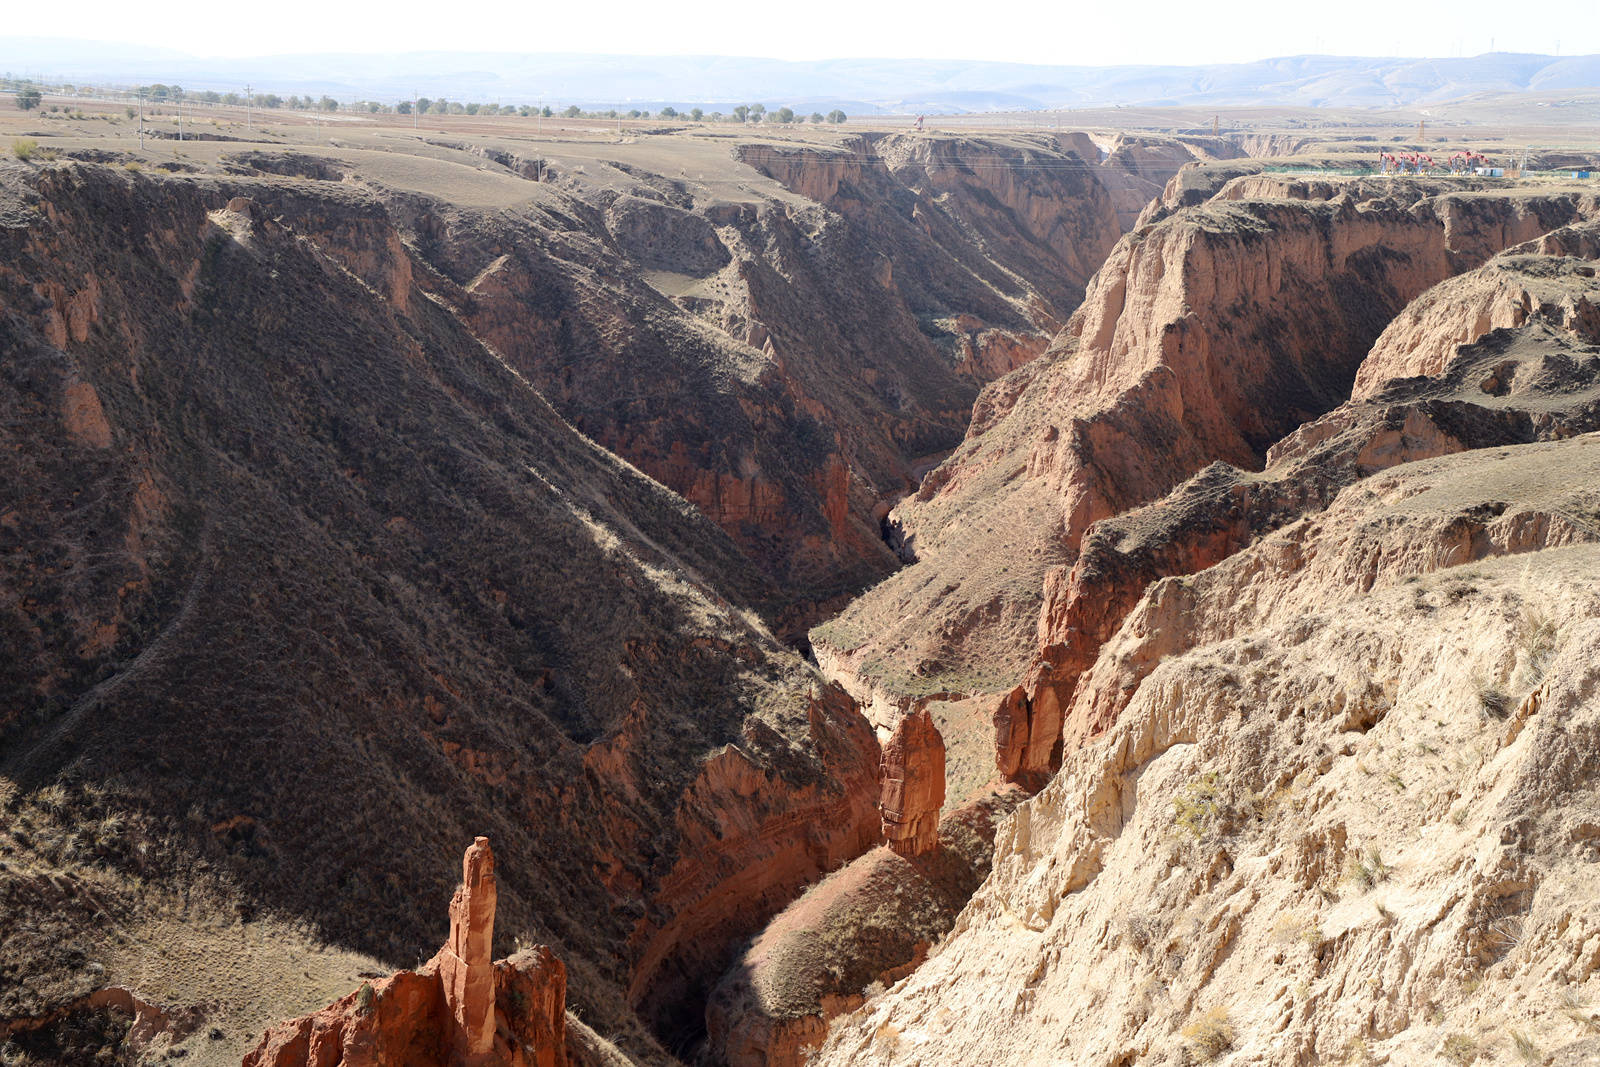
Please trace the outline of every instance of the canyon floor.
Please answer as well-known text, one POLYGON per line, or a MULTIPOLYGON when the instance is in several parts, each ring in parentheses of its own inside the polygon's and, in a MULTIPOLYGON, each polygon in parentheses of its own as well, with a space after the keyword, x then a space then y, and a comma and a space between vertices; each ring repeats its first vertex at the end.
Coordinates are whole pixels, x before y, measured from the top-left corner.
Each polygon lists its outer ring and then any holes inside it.
POLYGON ((1551 100, 1480 100, 1418 113, 1157 109, 833 127, 510 118, 185 114, 147 114, 144 141, 121 108, 45 98, 45 112, 0 114, 0 143, 37 142, 0 176, 0 1061, 252 1063, 1025 1064, 1600 1063, 1600 558, 1600 185, 1570 173, 1600 162, 1551 100), (1528 176, 1371 175, 1379 151, 1476 149, 1520 164, 1528 176))

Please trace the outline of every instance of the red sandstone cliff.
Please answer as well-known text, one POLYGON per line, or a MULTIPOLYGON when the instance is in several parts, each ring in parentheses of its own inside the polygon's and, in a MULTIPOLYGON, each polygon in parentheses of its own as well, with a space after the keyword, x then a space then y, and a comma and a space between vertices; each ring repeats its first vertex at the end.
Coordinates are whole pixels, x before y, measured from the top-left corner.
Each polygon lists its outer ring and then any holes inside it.
POLYGON ((883 749, 880 808, 883 820, 884 836, 890 848, 900 855, 917 856, 938 847, 938 826, 946 791, 944 742, 929 713, 923 710, 903 716, 895 725, 883 749))

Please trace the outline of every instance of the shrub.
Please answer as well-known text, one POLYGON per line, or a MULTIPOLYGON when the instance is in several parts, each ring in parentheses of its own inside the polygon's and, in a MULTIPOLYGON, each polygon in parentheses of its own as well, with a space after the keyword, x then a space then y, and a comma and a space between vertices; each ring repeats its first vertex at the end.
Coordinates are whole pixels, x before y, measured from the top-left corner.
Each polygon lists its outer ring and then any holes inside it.
POLYGON ((1512 709, 1512 698, 1505 689, 1497 684, 1489 683, 1480 686, 1478 696, 1483 712, 1490 718, 1503 720, 1508 717, 1512 709))
POLYGON ((1201 837, 1216 820, 1218 812, 1218 798, 1221 790, 1219 773, 1213 771, 1205 774, 1188 784, 1182 793, 1173 799, 1175 825, 1197 838, 1201 837))
POLYGON ((1132 949, 1142 952, 1164 936, 1164 929, 1158 916, 1154 914, 1144 914, 1130 917, 1123 921, 1123 939, 1132 949))
POLYGON ((1361 855, 1352 855, 1349 862, 1348 879, 1356 883, 1363 889, 1370 889, 1374 886, 1387 880, 1393 872, 1392 866, 1385 861, 1378 846, 1369 846, 1361 855))
POLYGON ((1468 1034, 1455 1033, 1446 1037, 1441 1048, 1441 1056, 1449 1062, 1465 1066, 1474 1062, 1481 1056, 1481 1047, 1479 1042, 1468 1034))
POLYGON ((1229 1014, 1225 1008, 1217 1006, 1184 1027, 1181 1032, 1191 1053, 1202 1062, 1211 1062, 1233 1047, 1236 1037, 1236 1032, 1229 1019, 1229 1014))
POLYGON ((12 143, 13 155, 19 160, 25 162, 30 161, 38 150, 37 141, 26 138, 15 138, 12 143))

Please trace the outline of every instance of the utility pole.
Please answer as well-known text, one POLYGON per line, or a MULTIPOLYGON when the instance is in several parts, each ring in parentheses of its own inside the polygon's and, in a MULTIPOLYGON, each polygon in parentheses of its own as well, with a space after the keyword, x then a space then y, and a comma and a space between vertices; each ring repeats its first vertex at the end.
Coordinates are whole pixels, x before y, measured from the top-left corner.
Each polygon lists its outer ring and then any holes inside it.
POLYGON ((246 125, 248 129, 251 124, 251 106, 253 98, 253 94, 251 86, 247 84, 246 98, 247 110, 247 120, 246 125))
POLYGON ((415 89, 413 91, 412 111, 413 119, 413 126, 414 132, 417 128, 418 119, 417 114, 419 109, 418 104, 420 99, 415 89))
POLYGON ((144 146, 144 96, 142 91, 137 93, 139 104, 139 146, 142 154, 144 146))
POLYGON ((1425 119, 1419 119, 1418 138, 1419 143, 1425 140, 1425 119))
POLYGON ((1214 114, 1213 123, 1213 136, 1215 137, 1219 135, 1219 122, 1220 116, 1214 114))

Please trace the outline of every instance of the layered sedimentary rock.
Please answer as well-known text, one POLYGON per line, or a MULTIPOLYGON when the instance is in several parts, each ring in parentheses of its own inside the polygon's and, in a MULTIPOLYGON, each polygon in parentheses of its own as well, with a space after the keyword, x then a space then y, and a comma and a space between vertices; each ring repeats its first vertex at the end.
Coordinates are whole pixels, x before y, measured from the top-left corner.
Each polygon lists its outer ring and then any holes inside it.
POLYGON ((490 1064, 507 1067, 558 1067, 569 1062, 565 1042, 566 967, 544 945, 523 949, 507 960, 490 961, 495 907, 494 859, 487 839, 479 837, 464 855, 462 882, 450 904, 450 938, 433 959, 415 971, 403 971, 367 984, 322 1011, 272 1027, 244 1061, 245 1067, 334 1067, 338 1065, 424 1063, 465 1067, 490 1064))
POLYGON ((1356 399, 1295 431, 1269 449, 1267 468, 1258 476, 1217 462, 1154 503, 1096 524, 1086 532, 1075 564, 1048 573, 1039 627, 1040 654, 1026 681, 1001 702, 996 714, 1000 769, 1011 780, 1036 782, 1060 763, 1059 745, 1075 746, 1109 725, 1116 703, 1072 707, 1076 683, 1152 581, 1209 568, 1272 530, 1327 507, 1342 488, 1396 464, 1474 449, 1557 439, 1600 429, 1600 360, 1581 313, 1595 293, 1594 262, 1536 255, 1521 246, 1478 269, 1427 291, 1385 331, 1362 366, 1358 380, 1376 363, 1391 377, 1395 350, 1418 351, 1435 332, 1415 328, 1422 317, 1449 320, 1448 307, 1470 321, 1478 294, 1537 290, 1544 298, 1517 299, 1517 325, 1474 334, 1472 344, 1449 344, 1449 363, 1434 374, 1394 381, 1380 393, 1356 399), (1418 307, 1433 309, 1427 317, 1412 314, 1418 307))
POLYGON ((740 158, 793 191, 837 212, 881 250, 892 249, 894 287, 905 293, 914 314, 941 316, 940 308, 966 307, 977 319, 1003 329, 1031 333, 1045 327, 1052 334, 1080 299, 1085 285, 1121 232, 1112 200, 1097 169, 1097 150, 1049 136, 962 137, 864 134, 850 139, 836 150, 757 143, 740 147, 740 158), (955 270, 932 269, 947 256, 955 270))
POLYGON ((903 716, 895 725, 882 751, 880 805, 884 837, 890 849, 903 856, 916 856, 938 848, 938 826, 946 791, 944 741, 926 709, 903 716))
POLYGON ((1346 488, 1324 515, 1290 525, 1199 574, 1154 584, 1092 668, 1096 689, 1126 702, 1104 733, 1067 755, 1060 773, 1001 826, 993 870, 944 945, 900 987, 834 1024, 816 1062, 1033 1064, 1045 1057, 1090 1064, 1179 1064, 1225 1057, 1279 1065, 1346 1060, 1425 1062, 1516 1048, 1548 1062, 1582 1062, 1599 974, 1587 946, 1600 934, 1600 899, 1593 893, 1597 622, 1596 437, 1476 451, 1397 466, 1346 488))
MULTIPOLYGON (((1215 460, 1256 470, 1277 438, 1343 402, 1369 348, 1400 309, 1437 282, 1482 263, 1503 242, 1593 215, 1592 197, 1513 195, 1382 199, 1221 199, 1179 212, 1124 239, 1091 284, 1084 303, 1047 355, 984 389, 966 440, 887 520, 902 554, 918 562, 870 591, 812 636, 820 663, 862 700, 890 704, 930 693, 1006 691, 1026 672, 1049 569, 1073 565, 1084 532, 1095 522, 1152 500, 1215 460)), ((1001 727, 1020 738, 1019 717, 1008 713, 1001 727)))

